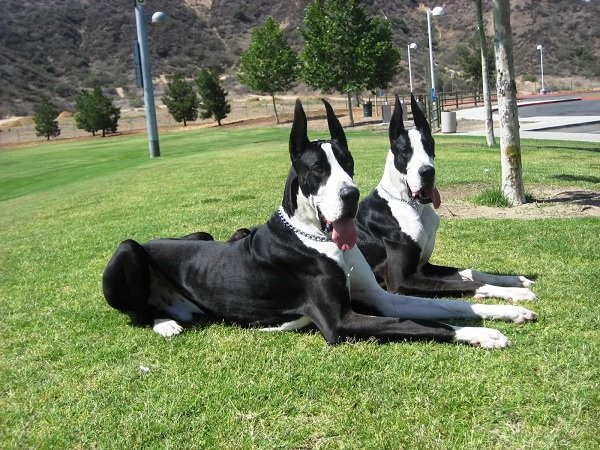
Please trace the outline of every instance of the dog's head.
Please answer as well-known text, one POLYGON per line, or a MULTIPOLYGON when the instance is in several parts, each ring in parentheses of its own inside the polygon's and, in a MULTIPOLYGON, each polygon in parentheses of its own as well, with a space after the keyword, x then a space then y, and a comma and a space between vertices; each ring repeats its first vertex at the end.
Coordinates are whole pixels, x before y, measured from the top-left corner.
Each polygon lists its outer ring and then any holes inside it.
POLYGON ((439 195, 435 186, 435 171, 434 166, 435 146, 430 127, 425 117, 411 93, 411 108, 416 129, 408 130, 404 129, 402 108, 398 96, 396 96, 394 111, 390 120, 389 137, 391 149, 394 159, 394 166, 400 177, 400 181, 405 184, 412 199, 422 204, 433 203, 436 209, 439 205, 439 195))
POLYGON ((331 233, 331 237, 341 250, 348 250, 356 244, 356 234, 353 221, 358 208, 359 191, 353 180, 354 162, 348 148, 346 137, 342 127, 329 103, 324 100, 331 140, 309 141, 307 134, 307 120, 301 103, 298 99, 295 106, 294 120, 290 136, 289 148, 292 165, 283 206, 287 214, 297 222, 312 225, 325 234, 331 233))

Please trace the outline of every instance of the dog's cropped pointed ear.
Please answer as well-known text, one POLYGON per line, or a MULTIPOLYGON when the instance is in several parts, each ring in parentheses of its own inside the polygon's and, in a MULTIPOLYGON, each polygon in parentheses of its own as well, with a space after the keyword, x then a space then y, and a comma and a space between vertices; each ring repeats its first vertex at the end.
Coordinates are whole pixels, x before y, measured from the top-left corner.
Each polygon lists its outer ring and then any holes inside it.
POLYGON ((290 136, 289 147, 290 155, 292 162, 298 159, 310 143, 307 134, 307 119, 301 103, 300 99, 297 99, 295 104, 294 119, 290 136))
POLYGON ((429 134, 431 134, 431 130, 426 118, 419 106, 413 94, 411 92, 411 109, 413 117, 414 122, 417 129, 427 132, 429 134))
POLYGON ((396 140, 402 131, 404 131, 403 116, 402 106, 398 94, 395 97, 395 105, 394 110, 392 116, 390 120, 389 131, 389 139, 391 144, 396 140))
POLYGON ((326 109, 328 125, 329 130, 330 134, 332 140, 336 140, 343 148, 347 150, 348 148, 346 137, 342 126, 335 114, 330 104, 324 99, 322 99, 326 109))

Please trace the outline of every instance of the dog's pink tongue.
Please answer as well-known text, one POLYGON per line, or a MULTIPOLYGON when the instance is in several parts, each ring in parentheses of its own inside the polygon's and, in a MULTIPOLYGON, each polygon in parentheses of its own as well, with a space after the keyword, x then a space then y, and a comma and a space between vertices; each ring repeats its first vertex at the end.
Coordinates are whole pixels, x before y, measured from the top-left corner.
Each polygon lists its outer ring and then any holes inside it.
POLYGON ((432 190, 430 198, 431 198, 434 208, 437 209, 440 207, 441 203, 441 198, 438 190, 435 186, 432 190))
POLYGON ((352 249, 356 243, 357 237, 356 230, 352 219, 344 219, 333 222, 333 228, 332 239, 336 244, 341 251, 346 251, 352 249))

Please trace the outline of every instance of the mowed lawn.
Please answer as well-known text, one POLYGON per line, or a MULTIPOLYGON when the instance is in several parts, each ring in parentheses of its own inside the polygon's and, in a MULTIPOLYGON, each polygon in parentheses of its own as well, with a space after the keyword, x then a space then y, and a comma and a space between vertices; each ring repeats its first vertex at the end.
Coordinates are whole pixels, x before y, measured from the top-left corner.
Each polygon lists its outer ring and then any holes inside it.
MULTIPOLYGON (((178 236, 203 229, 224 240, 238 227, 264 223, 280 202, 289 165, 287 128, 254 129, 205 129, 161 134, 162 157, 149 160, 146 137, 110 137, 0 150, 0 448, 78 448, 125 449, 133 448, 424 449, 599 449, 600 391, 600 220, 596 218, 564 218, 537 220, 443 219, 434 261, 494 272, 523 274, 535 278, 538 301, 527 305, 539 314, 539 322, 525 325, 484 322, 509 336, 514 346, 506 350, 489 351, 453 344, 362 342, 328 347, 318 333, 266 333, 218 324, 190 329, 174 339, 163 338, 146 329, 130 327, 126 316, 108 307, 101 293, 101 273, 120 240, 178 236)), ((600 151, 596 145, 567 142, 523 141, 523 160, 526 186, 537 184, 598 189, 600 181, 600 151)), ((499 150, 485 148, 483 138, 437 137, 437 167, 440 187, 461 184, 499 185, 499 150)), ((388 147, 385 131, 352 130, 347 133, 356 164, 356 179, 364 195, 378 183, 388 147)), ((325 138, 325 131, 312 132, 310 138, 325 138)))

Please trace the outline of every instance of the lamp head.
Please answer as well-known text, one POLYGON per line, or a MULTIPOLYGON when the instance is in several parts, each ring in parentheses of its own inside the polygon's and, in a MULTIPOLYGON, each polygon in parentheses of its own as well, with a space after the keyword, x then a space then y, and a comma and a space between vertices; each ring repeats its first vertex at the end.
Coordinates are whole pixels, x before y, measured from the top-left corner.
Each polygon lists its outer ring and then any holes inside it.
POLYGON ((409 47, 412 50, 416 49, 418 47, 416 43, 415 44, 414 42, 410 44, 409 47))
POLYGON ((542 48, 543 48, 541 44, 540 44, 536 46, 537 50, 542 50, 542 48))
POLYGON ((444 11, 443 7, 439 6, 435 7, 434 7, 431 12, 433 16, 440 16, 444 15, 444 11))
POLYGON ((167 19, 167 15, 160 11, 156 11, 158 12, 153 13, 151 20, 152 23, 162 23, 166 21, 167 19))

